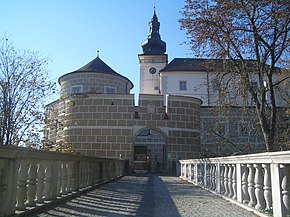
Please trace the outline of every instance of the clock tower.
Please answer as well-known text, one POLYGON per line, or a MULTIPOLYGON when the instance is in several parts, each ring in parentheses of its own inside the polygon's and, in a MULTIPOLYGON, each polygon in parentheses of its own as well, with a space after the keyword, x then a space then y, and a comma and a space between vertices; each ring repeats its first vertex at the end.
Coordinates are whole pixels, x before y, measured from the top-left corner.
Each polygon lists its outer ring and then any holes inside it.
POLYGON ((150 22, 149 23, 149 33, 147 38, 142 44, 143 53, 138 55, 140 67, 140 94, 160 94, 160 80, 159 71, 164 68, 167 64, 168 58, 167 54, 165 54, 166 50, 166 42, 162 41, 159 33, 160 24, 154 8, 154 12, 150 22))

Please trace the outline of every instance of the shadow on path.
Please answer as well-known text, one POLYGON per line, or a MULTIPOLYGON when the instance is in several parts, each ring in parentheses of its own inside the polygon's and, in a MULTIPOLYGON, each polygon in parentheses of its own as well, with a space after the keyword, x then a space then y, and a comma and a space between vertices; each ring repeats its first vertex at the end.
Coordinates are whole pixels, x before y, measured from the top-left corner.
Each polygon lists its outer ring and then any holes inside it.
POLYGON ((163 215, 158 215, 159 210, 163 208, 163 213, 168 213, 172 216, 180 217, 167 189, 163 182, 158 176, 150 175, 138 175, 134 176, 127 176, 115 181, 102 186, 88 193, 74 199, 68 201, 61 205, 56 206, 46 210, 43 210, 42 213, 35 214, 29 216, 37 216, 41 217, 54 216, 71 216, 69 217, 78 216, 82 217, 91 216, 138 216, 142 217, 159 216, 165 216, 163 215))

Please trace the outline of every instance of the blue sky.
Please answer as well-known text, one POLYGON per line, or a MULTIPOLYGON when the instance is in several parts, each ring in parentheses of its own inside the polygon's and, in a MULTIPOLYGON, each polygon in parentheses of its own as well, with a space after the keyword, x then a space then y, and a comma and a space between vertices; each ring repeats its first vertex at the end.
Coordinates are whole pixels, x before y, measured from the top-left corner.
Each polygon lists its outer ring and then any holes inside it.
MULTIPOLYGON (((148 33, 148 24, 153 14, 154 0, 116 0, 112 1, 104 0, 0 0, 0 30, 1 38, 4 34, 8 35, 17 49, 27 49, 38 51, 44 56, 49 56, 52 61, 47 68, 50 72, 51 79, 56 81, 62 75, 78 69, 96 57, 96 51, 100 49, 100 58, 117 72, 127 77, 133 82, 135 86, 131 93, 139 93, 139 71, 138 54, 142 53, 141 44, 146 38, 148 33)), ((185 32, 180 30, 180 25, 177 20, 181 17, 180 11, 184 4, 184 0, 156 0, 155 3, 157 15, 161 24, 160 31, 162 39, 167 43, 167 53, 169 56, 169 61, 177 57, 191 57, 189 47, 183 43, 186 39, 185 32)))

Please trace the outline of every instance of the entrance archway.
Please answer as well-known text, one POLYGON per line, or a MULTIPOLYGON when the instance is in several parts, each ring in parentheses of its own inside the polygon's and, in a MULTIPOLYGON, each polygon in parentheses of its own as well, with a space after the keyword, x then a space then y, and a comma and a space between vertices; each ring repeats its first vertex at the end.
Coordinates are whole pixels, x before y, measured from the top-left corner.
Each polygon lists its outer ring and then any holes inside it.
POLYGON ((156 173, 165 172, 167 167, 167 141, 166 136, 163 132, 158 129, 150 128, 145 128, 140 130, 135 134, 134 141, 134 171, 138 173, 156 173))

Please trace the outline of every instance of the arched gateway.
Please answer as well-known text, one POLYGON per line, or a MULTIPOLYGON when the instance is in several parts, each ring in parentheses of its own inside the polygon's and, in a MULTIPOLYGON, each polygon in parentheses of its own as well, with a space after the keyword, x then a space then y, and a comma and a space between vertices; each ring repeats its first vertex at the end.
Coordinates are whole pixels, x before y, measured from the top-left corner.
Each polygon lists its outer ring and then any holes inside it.
POLYGON ((168 161, 168 156, 167 148, 168 136, 161 129, 155 128, 150 128, 146 127, 139 130, 135 133, 134 138, 134 172, 141 173, 147 172, 150 173, 158 173, 167 171, 168 161))

